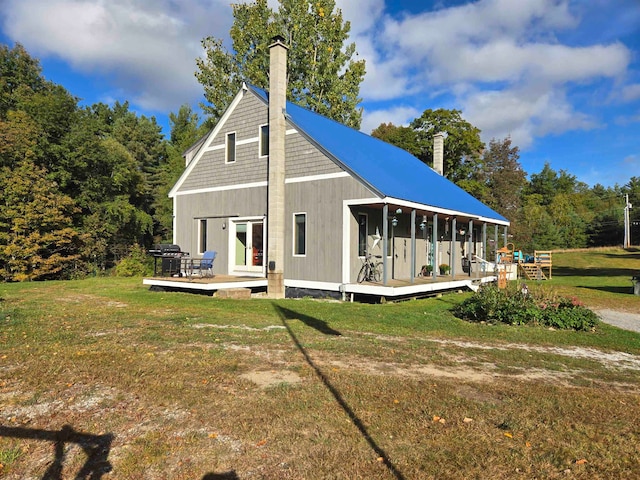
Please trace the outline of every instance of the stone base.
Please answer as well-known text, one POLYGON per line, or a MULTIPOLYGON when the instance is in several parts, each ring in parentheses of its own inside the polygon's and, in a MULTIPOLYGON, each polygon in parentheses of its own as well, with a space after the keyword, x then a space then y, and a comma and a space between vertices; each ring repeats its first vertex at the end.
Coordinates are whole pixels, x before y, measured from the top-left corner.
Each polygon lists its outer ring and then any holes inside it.
POLYGON ((247 288, 230 288, 228 289, 221 289, 217 291, 213 296, 217 298, 242 299, 251 299, 251 289, 247 288))
POLYGON ((269 298, 280 299, 285 298, 284 275, 280 272, 268 272, 267 277, 268 282, 267 289, 267 294, 269 298))

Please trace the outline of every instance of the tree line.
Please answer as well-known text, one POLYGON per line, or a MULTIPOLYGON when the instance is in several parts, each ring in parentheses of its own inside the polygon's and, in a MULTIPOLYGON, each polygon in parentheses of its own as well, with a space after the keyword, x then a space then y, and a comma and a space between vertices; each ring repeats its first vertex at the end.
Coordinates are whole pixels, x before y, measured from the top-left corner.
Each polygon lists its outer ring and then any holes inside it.
MULTIPOLYGON (((282 35, 289 45, 289 100, 355 128, 359 128, 362 112, 359 90, 365 74, 365 61, 358 60, 355 44, 347 43, 350 26, 332 0, 279 0, 278 10, 272 10, 265 0, 251 2, 233 5, 232 50, 227 50, 220 39, 209 37, 202 41, 206 56, 196 60, 196 76, 204 90, 204 122, 186 104, 170 116, 170 136, 165 138, 155 118, 137 114, 125 103, 82 105, 70 91, 44 78, 38 61, 20 45, 0 47, 0 278, 5 281, 78 278, 108 270, 130 252, 172 239, 172 204, 167 194, 184 169, 182 153, 215 124, 244 80, 267 89, 268 47, 274 34, 282 35)), ((640 205, 640 177, 634 177, 624 186, 590 188, 565 170, 555 171, 548 165, 527 177, 519 162, 519 150, 509 139, 492 139, 487 146, 480 140, 480 130, 464 120, 459 110, 426 110, 407 127, 381 123, 371 134, 406 150, 431 166, 434 133, 445 132, 445 176, 512 221, 512 241, 521 250, 568 248, 621 244, 623 236, 623 194, 629 194, 630 203, 640 205)), ((635 237, 640 236, 640 215, 635 215, 635 237)))
POLYGON ((187 105, 170 115, 171 136, 166 140, 155 119, 131 111, 128 103, 79 105, 79 100, 63 87, 45 79, 38 61, 17 43, 13 48, 0 45, 0 193, 0 277, 6 281, 80 277, 108 269, 129 252, 133 245, 147 246, 156 241, 171 238, 172 212, 167 193, 185 166, 181 153, 203 133, 196 116, 187 105))
MULTIPOLYGON (((511 138, 492 139, 487 146, 480 140, 480 130, 464 120, 459 110, 429 109, 405 127, 384 123, 373 131, 372 135, 409 151, 429 166, 433 166, 433 134, 446 131, 444 155, 444 175, 509 220, 511 224, 509 241, 519 250, 531 252, 537 249, 566 249, 621 245, 624 238, 624 217, 625 195, 629 195, 629 203, 640 205, 640 177, 631 177, 628 183, 622 186, 606 187, 600 184, 590 187, 565 170, 556 171, 546 162, 540 172, 527 175, 519 161, 519 148, 512 144, 511 138)), ((640 236, 640 212, 631 210, 631 231, 636 243, 640 236)))

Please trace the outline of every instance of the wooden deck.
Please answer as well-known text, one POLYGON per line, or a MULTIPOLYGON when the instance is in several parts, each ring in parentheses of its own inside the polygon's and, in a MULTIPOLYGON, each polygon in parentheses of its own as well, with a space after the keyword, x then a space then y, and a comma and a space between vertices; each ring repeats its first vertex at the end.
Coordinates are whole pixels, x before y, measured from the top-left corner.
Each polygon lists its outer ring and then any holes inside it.
MULTIPOLYGON (((449 290, 469 289, 475 290, 483 283, 496 280, 496 275, 477 272, 470 275, 462 273, 454 277, 450 275, 433 277, 415 277, 413 282, 409 279, 388 279, 386 286, 381 282, 368 282, 344 284, 327 284, 326 288, 318 287, 318 290, 331 291, 341 295, 344 300, 353 300, 357 298, 366 297, 391 300, 407 297, 415 297, 432 295, 449 290)), ((187 291, 203 293, 213 293, 219 290, 235 288, 248 288, 255 292, 266 292, 267 279, 263 277, 216 275, 212 277, 160 277, 144 278, 143 284, 155 288, 177 291, 187 291)), ((284 281, 289 288, 296 286, 296 282, 290 282, 284 281)))

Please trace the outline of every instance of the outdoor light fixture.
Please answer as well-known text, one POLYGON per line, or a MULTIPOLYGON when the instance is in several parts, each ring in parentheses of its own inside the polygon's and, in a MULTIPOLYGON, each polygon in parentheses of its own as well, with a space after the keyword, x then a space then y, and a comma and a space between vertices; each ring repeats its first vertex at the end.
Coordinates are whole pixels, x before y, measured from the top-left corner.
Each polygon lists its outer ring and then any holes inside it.
POLYGON ((222 225, 222 229, 225 230, 227 226, 226 222, 223 222, 222 225))
POLYGON ((465 229, 460 229, 459 231, 460 235, 464 236, 466 232, 465 229))
POLYGON ((398 208, 395 213, 398 214, 402 214, 402 209, 400 208, 398 208))
POLYGON ((423 231, 426 229, 426 225, 427 225, 426 221, 423 220, 419 225, 420 230, 423 231))
POLYGON ((396 227, 398 224, 398 220, 395 216, 393 217, 391 222, 393 227, 396 227))

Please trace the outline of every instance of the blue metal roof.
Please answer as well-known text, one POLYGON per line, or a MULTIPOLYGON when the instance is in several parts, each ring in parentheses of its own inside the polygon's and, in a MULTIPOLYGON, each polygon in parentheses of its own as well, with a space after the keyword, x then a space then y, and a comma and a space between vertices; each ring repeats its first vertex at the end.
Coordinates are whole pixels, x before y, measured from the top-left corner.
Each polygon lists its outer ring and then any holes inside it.
MULTIPOLYGON (((503 222, 508 220, 468 193, 438 173, 414 156, 400 148, 351 128, 287 101, 286 108, 287 119, 294 125, 296 129, 314 141, 318 146, 383 197, 388 197, 450 210, 471 216, 476 216, 503 222)), ((263 90, 251 85, 249 88, 264 100, 268 102, 268 94, 263 90)))

